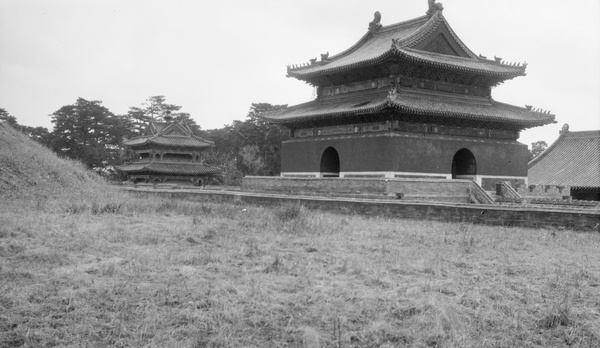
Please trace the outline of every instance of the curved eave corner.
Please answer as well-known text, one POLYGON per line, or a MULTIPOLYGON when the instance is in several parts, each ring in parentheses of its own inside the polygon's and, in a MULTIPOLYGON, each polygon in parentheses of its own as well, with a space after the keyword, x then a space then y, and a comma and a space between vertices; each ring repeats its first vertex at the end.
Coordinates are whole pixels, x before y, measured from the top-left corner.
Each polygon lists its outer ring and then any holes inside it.
MULTIPOLYGON (((426 116, 439 116, 447 118, 457 118, 487 122, 495 122, 509 124, 519 127, 521 129, 526 129, 546 125, 552 123, 557 123, 554 120, 554 115, 533 112, 529 112, 537 115, 536 119, 526 120, 512 119, 500 116, 481 116, 477 114, 464 112, 443 111, 435 110, 428 110, 407 106, 393 101, 389 101, 386 106, 394 108, 402 112, 426 116), (538 117, 543 115, 548 117, 538 117)), ((526 109, 518 108, 525 111, 526 109)))
POLYGON ((123 145, 129 147, 134 147, 141 146, 145 145, 150 142, 150 139, 155 136, 148 137, 150 136, 140 136, 133 138, 126 141, 123 141, 123 145), (141 140, 141 138, 146 138, 142 141, 138 142, 135 141, 137 140, 141 140))
POLYGON ((193 138, 197 140, 205 143, 204 147, 213 147, 215 146, 215 142, 211 141, 195 135, 192 135, 192 139, 193 138))

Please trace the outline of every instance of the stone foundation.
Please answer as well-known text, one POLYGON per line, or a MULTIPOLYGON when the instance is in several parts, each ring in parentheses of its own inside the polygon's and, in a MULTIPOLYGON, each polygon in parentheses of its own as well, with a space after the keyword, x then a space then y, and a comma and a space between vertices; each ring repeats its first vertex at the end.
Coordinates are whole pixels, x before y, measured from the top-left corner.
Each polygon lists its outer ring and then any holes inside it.
POLYGON ((283 204, 300 204, 310 209, 320 210, 346 214, 357 214, 371 216, 382 216, 394 218, 441 221, 538 228, 563 228, 588 231, 600 231, 600 213, 596 211, 571 209, 567 210, 531 208, 519 208, 496 206, 394 201, 390 200, 362 200, 342 198, 306 197, 238 192, 232 192, 176 190, 129 189, 141 195, 159 195, 175 199, 182 199, 201 202, 227 202, 241 205, 246 204, 261 206, 279 206, 283 204))
POLYGON ((494 203, 486 195, 484 191, 470 180, 420 179, 380 178, 304 178, 272 177, 244 177, 241 191, 282 194, 311 196, 395 199, 418 201, 429 201, 467 203, 494 203))

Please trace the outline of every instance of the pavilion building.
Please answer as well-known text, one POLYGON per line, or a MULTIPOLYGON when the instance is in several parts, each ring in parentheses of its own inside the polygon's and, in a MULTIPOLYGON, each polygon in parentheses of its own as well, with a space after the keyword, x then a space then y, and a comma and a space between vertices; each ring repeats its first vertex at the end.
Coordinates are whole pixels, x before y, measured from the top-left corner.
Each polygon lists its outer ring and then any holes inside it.
POLYGON ((197 185, 203 185, 209 177, 219 174, 219 170, 203 163, 203 154, 215 145, 213 143, 193 134, 192 130, 184 122, 175 122, 170 115, 166 115, 163 122, 151 121, 142 135, 124 141, 124 145, 133 151, 135 160, 130 163, 116 167, 119 171, 124 172, 132 182, 158 183, 173 182, 197 185))
POLYGON ((495 101, 491 94, 492 87, 519 76, 524 76, 527 64, 508 63, 497 57, 490 59, 474 53, 459 39, 443 16, 441 4, 430 1, 430 7, 425 16, 386 26, 380 23, 381 15, 377 12, 366 33, 355 45, 336 55, 322 54, 320 58, 298 66, 288 66, 287 75, 316 87, 316 100, 261 115, 267 120, 288 127, 292 137, 282 144, 281 177, 367 177, 394 178, 471 179, 488 190, 493 190, 497 181, 527 184, 528 147, 518 141, 520 130, 555 123, 553 114, 527 106, 519 107, 495 101))

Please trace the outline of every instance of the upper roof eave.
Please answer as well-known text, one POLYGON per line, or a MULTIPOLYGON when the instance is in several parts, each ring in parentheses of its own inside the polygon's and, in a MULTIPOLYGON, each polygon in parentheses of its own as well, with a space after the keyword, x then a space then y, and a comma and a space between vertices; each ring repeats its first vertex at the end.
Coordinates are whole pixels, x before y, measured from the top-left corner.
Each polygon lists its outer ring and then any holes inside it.
POLYGON ((188 137, 182 136, 173 136, 158 134, 151 136, 139 136, 128 140, 123 142, 123 145, 134 148, 144 146, 150 144, 164 145, 176 147, 205 148, 214 147, 214 142, 210 141, 194 135, 188 137), (187 144, 181 144, 180 140, 192 140, 187 144), (164 140, 162 142, 159 140, 164 140))
POLYGON ((293 67, 288 66, 287 76, 307 81, 322 75, 341 72, 352 69, 373 65, 395 57, 411 61, 458 71, 487 75, 508 79, 525 75, 526 65, 509 65, 499 61, 486 59, 476 55, 459 39, 440 11, 430 17, 424 16, 383 27, 375 33, 368 32, 355 44, 345 51, 328 58, 324 61, 293 67), (421 41, 441 24, 445 24, 453 38, 464 51, 468 54, 470 58, 459 57, 439 54, 413 49, 412 47, 421 41), (384 43, 389 41, 388 45, 378 46, 363 57, 359 57, 347 62, 339 63, 345 58, 358 51, 370 41, 380 40, 384 43), (389 31, 408 29, 408 33, 401 33, 397 36, 389 35, 389 31), (468 61, 473 65, 477 64, 478 68, 466 68, 458 63, 468 61), (420 54, 430 55, 429 59, 418 58, 413 56, 420 54), (415 29, 411 27, 419 24, 415 29))
POLYGON ((478 74, 505 79, 509 79, 521 76, 525 76, 526 65, 511 65, 501 64, 484 59, 471 60, 466 58, 446 55, 407 48, 399 48, 393 44, 389 49, 378 56, 365 60, 352 63, 347 65, 334 67, 311 71, 288 71, 287 77, 292 77, 306 81, 322 75, 337 73, 380 63, 393 58, 397 58, 405 61, 427 65, 433 67, 451 70, 459 72, 478 74))

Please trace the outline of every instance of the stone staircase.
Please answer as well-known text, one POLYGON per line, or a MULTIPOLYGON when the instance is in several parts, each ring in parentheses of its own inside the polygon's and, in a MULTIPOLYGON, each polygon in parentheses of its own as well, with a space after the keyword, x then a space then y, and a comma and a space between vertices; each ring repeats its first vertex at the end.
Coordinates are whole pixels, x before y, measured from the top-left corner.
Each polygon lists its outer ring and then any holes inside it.
POLYGON ((480 204, 495 204, 494 198, 491 195, 475 182, 471 182, 469 186, 469 191, 471 198, 473 201, 473 203, 480 204))

